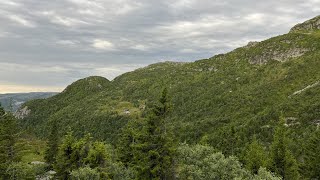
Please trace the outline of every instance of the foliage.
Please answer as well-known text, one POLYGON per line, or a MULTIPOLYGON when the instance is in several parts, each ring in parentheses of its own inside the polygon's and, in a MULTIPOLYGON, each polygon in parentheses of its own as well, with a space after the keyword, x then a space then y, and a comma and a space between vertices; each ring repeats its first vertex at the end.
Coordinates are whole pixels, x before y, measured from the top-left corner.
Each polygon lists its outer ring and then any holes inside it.
POLYGON ((282 120, 281 119, 274 135, 274 140, 271 146, 271 160, 270 169, 285 179, 292 180, 301 178, 300 177, 299 172, 298 165, 295 159, 290 151, 289 151, 287 146, 288 140, 286 136, 286 131, 284 125, 284 121, 282 120))
POLYGON ((282 178, 276 176, 272 173, 266 170, 266 168, 264 168, 260 167, 258 171, 258 174, 256 175, 254 175, 253 179, 256 180, 281 180, 282 178))
POLYGON ((48 171, 49 169, 50 171, 50 166, 49 168, 48 164, 32 164, 32 168, 36 176, 37 177, 41 178, 42 177, 47 177, 49 176, 48 171))
POLYGON ((71 173, 71 179, 74 180, 98 180, 100 179, 100 175, 97 169, 92 169, 89 167, 82 167, 84 168, 80 168, 76 170, 73 170, 71 173))
POLYGON ((306 153, 305 162, 305 169, 308 170, 303 172, 306 173, 307 173, 306 176, 312 179, 320 179, 320 153, 319 155, 320 149, 320 130, 316 129, 318 130, 315 130, 311 137, 309 139, 306 145, 305 149, 306 153))
POLYGON ((5 114, 5 110, 4 109, 1 105, 1 102, 0 104, 0 116, 3 116, 5 114))
POLYGON ((58 154, 56 158, 56 162, 54 165, 54 169, 57 173, 57 177, 61 179, 67 179, 69 176, 69 174, 73 169, 77 169, 74 167, 76 163, 77 164, 73 158, 73 144, 75 143, 75 139, 72 134, 72 132, 68 132, 66 136, 64 138, 61 145, 60 144, 58 154))
MULTIPOLYGON (((166 62, 154 64, 122 75, 111 81, 101 77, 89 77, 78 81, 67 87, 64 92, 45 100, 34 100, 23 104, 31 110, 31 114, 20 122, 22 127, 42 138, 47 138, 50 122, 57 121, 60 128, 59 136, 63 135, 69 126, 73 129, 75 138, 83 137, 86 133, 92 133, 93 138, 104 141, 118 147, 119 157, 126 168, 135 167, 142 170, 151 166, 147 165, 148 157, 159 156, 150 147, 151 141, 156 141, 156 145, 161 147, 170 137, 175 137, 176 142, 186 142, 190 144, 196 144, 200 142, 221 151, 227 157, 231 155, 241 157, 254 136, 262 147, 270 153, 272 160, 269 165, 276 173, 288 177, 287 171, 296 178, 297 165, 296 159, 302 160, 304 153, 302 147, 306 147, 307 139, 311 136, 320 116, 320 82, 320 31, 306 32, 294 32, 271 38, 255 45, 242 47, 228 53, 189 63, 182 63, 166 62), (167 87, 167 92, 171 95, 170 112, 163 118, 159 118, 156 113, 152 119, 148 115, 152 104, 161 104, 156 100, 163 87, 167 87), (287 126, 284 136, 280 131, 274 131, 280 116, 284 119, 287 126), (166 134, 162 131, 172 132, 158 139, 151 134, 166 134), (150 152, 149 156, 139 157, 138 151, 150 152), (166 120, 165 126, 158 126, 162 120, 166 120)), ((254 172, 265 162, 256 159, 263 153, 252 151, 250 156, 240 160, 246 163, 245 166, 254 172)), ((155 167, 154 173, 158 172, 159 167, 155 167)), ((317 149, 310 148, 315 153, 317 149)))
POLYGON ((159 103, 152 108, 150 113, 147 118, 143 128, 133 129, 133 126, 128 126, 123 132, 123 138, 119 144, 124 146, 119 146, 121 160, 129 167, 133 168, 137 173, 137 179, 167 179, 173 177, 173 158, 175 151, 173 140, 170 130, 166 128, 167 123, 166 121, 166 117, 170 111, 170 101, 167 94, 167 89, 164 89, 159 100, 159 103), (125 148, 130 147, 130 150, 125 148))
POLYGON ((296 117, 296 124, 292 125, 295 130, 288 135, 296 139, 298 147, 305 143, 299 133, 314 126, 313 121, 319 118, 318 110, 319 106, 319 84, 298 94, 294 93, 319 81, 320 76, 319 72, 320 43, 317 31, 309 34, 297 33, 291 33, 269 39, 261 42, 255 46, 239 48, 229 53, 190 63, 177 63, 167 62, 155 64, 120 76, 111 82, 103 78, 91 77, 77 81, 68 87, 63 93, 45 100, 35 100, 25 104, 31 111, 30 116, 23 120, 23 126, 35 132, 39 137, 46 137, 49 128, 48 123, 52 120, 57 120, 61 129, 60 135, 66 132, 68 124, 74 131, 75 136, 80 137, 89 132, 96 138, 107 140, 108 143, 114 143, 120 133, 121 128, 137 117, 133 110, 139 110, 143 113, 144 106, 156 102, 156 98, 164 86, 168 86, 168 91, 172 96, 172 113, 167 117, 170 122, 168 126, 175 128, 175 135, 181 142, 196 143, 205 135, 209 136, 208 144, 215 146, 228 155, 239 155, 243 150, 243 144, 250 142, 254 133, 262 143, 272 143, 272 127, 276 124, 275 120, 279 117, 279 112, 283 112, 283 117, 296 117), (290 58, 283 62, 278 62, 270 59, 267 63, 260 65, 251 64, 247 61, 257 58, 265 58, 267 52, 277 52, 285 54, 291 49, 305 49, 309 51, 298 58, 290 58), (133 114, 127 115, 123 114, 124 109, 120 104, 128 104, 128 109, 133 114))
MULTIPOLYGON (((11 163, 20 161, 23 144, 20 143, 18 138, 19 138, 17 123, 16 119, 15 119, 11 113, 2 113, 2 115, 0 115, 0 177, 5 177, 5 172, 7 168, 11 163)), ((2 109, 1 106, 0 109, 2 109)))
POLYGON ((6 171, 7 175, 7 178, 11 180, 34 180, 36 175, 36 174, 32 166, 28 164, 20 162, 16 163, 17 162, 12 162, 8 167, 6 171))
POLYGON ((279 180, 281 179, 265 169, 265 168, 260 167, 256 174, 252 174, 242 167, 241 163, 233 156, 229 157, 225 157, 222 153, 218 152, 213 148, 209 146, 197 145, 191 146, 186 144, 182 144, 178 149, 178 156, 177 173, 178 179, 185 179, 183 180, 192 179, 196 180, 205 179, 243 179, 266 180, 279 180))
POLYGON ((59 139, 58 130, 59 128, 56 121, 54 121, 52 126, 51 129, 50 136, 49 134, 48 140, 47 147, 44 158, 48 164, 53 165, 55 163, 57 154, 58 153, 59 139))
POLYGON ((47 177, 47 172, 48 168, 46 164, 30 164, 22 162, 14 162, 10 163, 6 171, 6 179, 19 180, 33 180, 37 178, 46 177, 47 177))
POLYGON ((226 158, 222 153, 217 153, 216 150, 211 147, 199 145, 193 146, 183 145, 178 148, 178 165, 177 170, 178 178, 181 179, 233 179, 237 178, 242 179, 246 178, 250 176, 246 170, 242 168, 240 164, 235 157, 230 157, 226 158))
POLYGON ((117 157, 116 157, 114 148, 110 145, 98 141, 94 141, 90 134, 85 136, 80 139, 74 137, 70 130, 65 136, 59 146, 58 154, 56 160, 53 165, 54 169, 57 173, 56 176, 60 179, 75 179, 79 178, 82 179, 88 177, 94 178, 109 179, 131 179, 132 173, 119 162, 116 161, 117 157))
POLYGON ((267 154, 262 145, 261 146, 257 140, 255 136, 251 144, 247 147, 245 151, 246 153, 245 158, 244 156, 245 167, 252 172, 252 173, 257 174, 260 169, 260 167, 267 167, 267 154))

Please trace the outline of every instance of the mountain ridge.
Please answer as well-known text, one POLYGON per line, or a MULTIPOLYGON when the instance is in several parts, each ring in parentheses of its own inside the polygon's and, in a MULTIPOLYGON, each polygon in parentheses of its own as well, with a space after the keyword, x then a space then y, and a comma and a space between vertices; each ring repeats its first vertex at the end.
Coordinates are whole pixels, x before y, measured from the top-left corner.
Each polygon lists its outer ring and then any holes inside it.
MULTIPOLYGON (((320 118, 319 112, 320 104, 317 100, 319 96, 320 86, 315 86, 305 89, 320 80, 320 31, 315 30, 308 33, 297 31, 271 38, 261 42, 238 48, 228 53, 189 63, 178 63, 172 62, 158 63, 123 74, 110 81, 101 79, 105 84, 98 88, 99 78, 93 78, 88 88, 85 78, 77 82, 69 93, 62 93, 45 100, 34 100, 23 105, 30 110, 30 114, 23 119, 24 127, 34 132, 40 137, 45 137, 51 121, 58 121, 63 133, 67 130, 67 126, 71 127, 78 136, 86 132, 92 132, 95 137, 114 143, 122 128, 130 121, 144 118, 145 108, 155 102, 163 88, 167 87, 173 106, 172 113, 167 117, 171 128, 175 128, 175 135, 179 141, 191 143, 204 142, 213 146, 227 155, 239 155, 242 151, 241 147, 255 135, 266 145, 271 142, 275 124, 283 117, 290 128, 290 136, 295 138, 295 142, 291 146, 297 158, 303 152, 298 148, 304 144, 304 138, 318 126, 313 122, 320 118), (306 90, 296 95, 291 95, 302 89, 306 90), (234 137, 240 137, 235 142, 234 137)), ((66 91, 70 90, 70 86, 66 91)))

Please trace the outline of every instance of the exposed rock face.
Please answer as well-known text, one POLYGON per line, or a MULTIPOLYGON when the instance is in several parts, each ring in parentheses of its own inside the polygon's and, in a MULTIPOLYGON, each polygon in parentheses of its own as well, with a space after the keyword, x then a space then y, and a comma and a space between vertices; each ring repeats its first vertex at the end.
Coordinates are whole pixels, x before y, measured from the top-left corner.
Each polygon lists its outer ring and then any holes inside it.
POLYGON ((255 41, 251 41, 244 47, 246 48, 250 48, 255 46, 259 44, 259 42, 255 41))
POLYGON ((320 16, 318 16, 314 18, 304 22, 300 24, 295 25, 290 31, 290 32, 305 31, 309 31, 320 30, 320 16))
POLYGON ((45 165, 46 163, 45 162, 37 161, 32 161, 31 164, 34 165, 45 165))
POLYGON ((320 120, 314 120, 313 124, 317 126, 317 129, 319 129, 320 125, 320 120))
POLYGON ((17 119, 23 119, 28 116, 31 112, 30 108, 29 110, 27 105, 26 107, 25 105, 25 107, 15 112, 17 113, 14 114, 17 119))
POLYGON ((310 50, 306 49, 300 48, 292 48, 285 51, 266 51, 262 53, 264 54, 260 54, 255 57, 252 58, 248 61, 252 64, 264 64, 268 62, 270 60, 274 60, 278 61, 283 62, 291 58, 294 58, 299 57, 303 55, 310 50))

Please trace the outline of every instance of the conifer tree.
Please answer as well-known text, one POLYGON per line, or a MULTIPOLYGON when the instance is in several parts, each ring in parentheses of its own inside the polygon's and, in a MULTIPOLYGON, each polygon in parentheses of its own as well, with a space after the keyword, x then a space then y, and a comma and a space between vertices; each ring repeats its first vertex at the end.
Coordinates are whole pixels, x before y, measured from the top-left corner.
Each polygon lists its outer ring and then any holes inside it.
POLYGON ((107 152, 106 151, 106 144, 98 142, 93 143, 91 135, 89 134, 78 140, 73 136, 72 131, 69 131, 63 140, 61 144, 58 149, 58 152, 54 166, 54 169, 57 173, 57 177, 60 179, 70 179, 70 173, 75 170, 86 167, 86 166, 94 168, 104 168, 106 165, 107 152))
POLYGON ((261 166, 262 167, 266 167, 267 160, 266 153, 262 146, 259 143, 255 136, 254 137, 252 142, 246 149, 246 154, 244 158, 245 163, 245 167, 252 172, 252 173, 257 174, 261 166))
POLYGON ((20 146, 19 148, 17 144, 18 138, 18 129, 16 120, 14 116, 10 113, 6 113, 3 109, 4 108, 0 107, 0 176, 4 178, 6 169, 10 164, 10 163, 17 162, 20 160, 20 146))
POLYGON ((51 130, 50 134, 48 138, 47 148, 45 154, 45 159, 48 164, 53 165, 55 162, 58 151, 59 141, 59 136, 58 131, 59 127, 58 126, 57 121, 53 121, 52 124, 51 130))
POLYGON ((282 118, 275 132, 273 142, 271 146, 271 154, 270 169, 276 173, 284 178, 284 179, 293 180, 299 179, 298 165, 294 157, 288 148, 287 145, 288 140, 286 136, 286 131, 283 118, 282 118))
POLYGON ((174 146, 172 138, 166 126, 166 117, 170 111, 170 107, 171 107, 167 92, 167 89, 164 89, 159 100, 159 103, 154 106, 151 113, 148 117, 144 133, 139 140, 138 144, 135 145, 136 148, 135 157, 139 159, 138 178, 141 179, 168 179, 171 175, 173 161, 174 146))
POLYGON ((68 179, 70 173, 73 169, 74 158, 72 157, 73 151, 73 144, 75 143, 75 139, 72 133, 72 131, 69 131, 65 136, 63 140, 61 145, 59 146, 59 150, 56 158, 56 162, 54 165, 54 169, 57 173, 57 177, 60 179, 68 179))
POLYGON ((168 179, 172 177, 173 167, 173 155, 175 151, 175 147, 171 133, 167 126, 166 118, 170 111, 170 102, 167 93, 167 89, 164 89, 159 100, 158 104, 154 105, 154 106, 148 115, 145 123, 143 123, 143 128, 141 128, 134 123, 127 127, 123 132, 126 134, 122 136, 122 142, 119 144, 123 144, 117 149, 120 149, 120 155, 121 160, 124 160, 125 165, 129 166, 136 170, 137 174, 136 175, 137 179, 168 179), (131 150, 126 152, 126 148, 131 150))
POLYGON ((135 120, 131 120, 133 121, 129 121, 127 125, 123 128, 121 132, 120 137, 117 144, 117 151, 119 160, 127 167, 131 166, 132 165, 133 157, 133 147, 137 141, 137 140, 139 137, 140 132, 143 132, 139 129, 144 126, 141 121, 135 120))
POLYGON ((316 130, 308 141, 305 148, 306 152, 305 165, 307 171, 306 176, 312 179, 320 179, 320 130, 316 130))
POLYGON ((5 113, 5 111, 0 102, 0 116, 3 116, 5 113))

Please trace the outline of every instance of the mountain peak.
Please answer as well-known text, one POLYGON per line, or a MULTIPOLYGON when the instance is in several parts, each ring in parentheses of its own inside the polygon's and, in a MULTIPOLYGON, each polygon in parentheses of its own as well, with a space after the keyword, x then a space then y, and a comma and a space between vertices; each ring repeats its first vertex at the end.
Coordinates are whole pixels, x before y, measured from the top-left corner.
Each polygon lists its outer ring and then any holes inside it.
POLYGON ((107 79, 103 77, 97 76, 91 76, 86 78, 78 80, 67 87, 62 93, 75 93, 83 91, 89 92, 93 92, 100 91, 106 87, 110 84, 110 81, 107 79))
POLYGON ((290 32, 305 31, 309 31, 320 30, 320 15, 318 16, 317 16, 313 18, 302 23, 296 25, 292 28, 291 28, 290 32))

